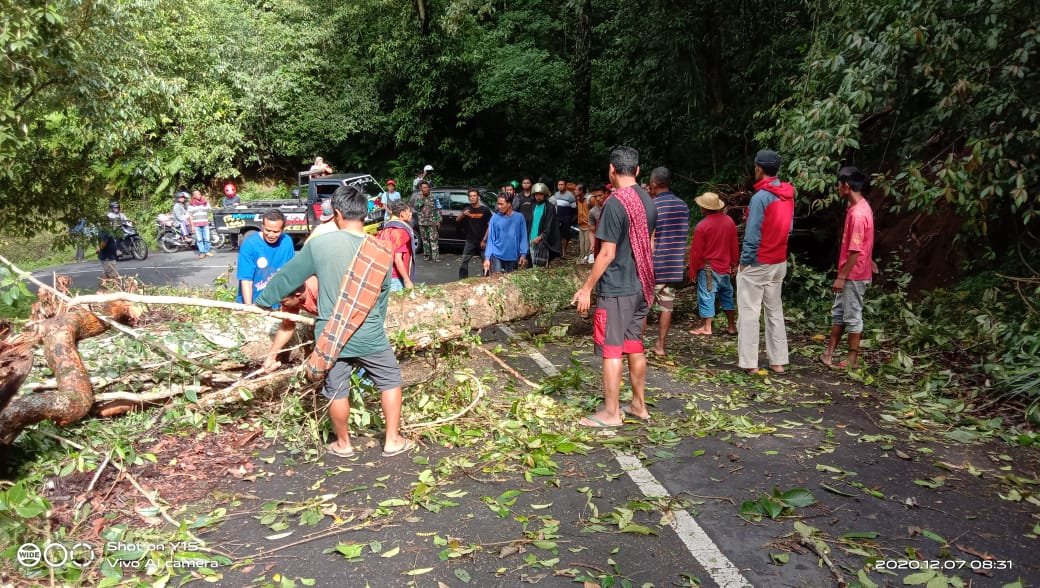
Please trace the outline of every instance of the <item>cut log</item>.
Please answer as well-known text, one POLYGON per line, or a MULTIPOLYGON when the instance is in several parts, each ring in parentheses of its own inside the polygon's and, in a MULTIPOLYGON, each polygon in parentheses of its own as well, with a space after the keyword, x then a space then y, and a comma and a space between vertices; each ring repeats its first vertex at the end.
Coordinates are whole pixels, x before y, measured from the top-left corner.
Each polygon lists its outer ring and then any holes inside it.
MULTIPOLYGON (((108 325, 93 314, 85 310, 78 309, 58 315, 35 325, 35 332, 41 334, 33 339, 42 341, 46 362, 54 372, 57 383, 57 390, 20 396, 9 403, 0 414, 0 444, 10 444, 25 427, 49 419, 62 427, 77 421, 89 412, 94 401, 90 378, 78 353, 77 344, 81 340, 99 335, 108 330, 108 325)), ((106 309, 108 315, 121 322, 128 322, 131 318, 130 306, 124 303, 110 303, 106 309)), ((31 367, 31 358, 27 365, 18 363, 24 370, 24 374, 13 373, 4 375, 24 380, 31 367)))
MULTIPOLYGON (((387 310, 386 329, 392 344, 398 348, 425 348, 439 343, 457 339, 472 330, 554 311, 568 305, 574 293, 584 280, 588 270, 567 264, 548 270, 530 270, 486 278, 476 278, 443 286, 421 287, 392 297, 387 310)), ((64 426, 86 416, 95 402, 90 382, 76 348, 77 341, 103 332, 108 328, 97 317, 75 304, 107 302, 113 308, 121 304, 125 311, 109 308, 109 316, 125 316, 130 308, 127 303, 213 306, 213 301, 114 293, 101 296, 81 297, 72 300, 73 310, 39 324, 37 332, 46 333, 43 340, 48 364, 56 373, 57 390, 25 395, 15 399, 7 409, 0 412, 0 444, 10 444, 23 428, 47 418, 64 426)), ((233 386, 237 390, 277 389, 287 384, 294 370, 286 370, 278 374, 233 386)), ((110 416, 128 411, 153 398, 143 399, 139 402, 111 398, 94 407, 95 414, 110 416)), ((213 390, 214 404, 237 398, 238 394, 230 390, 213 390)), ((243 315, 242 328, 260 333, 255 316, 243 315)), ((23 362, 24 373, 12 390, 17 390, 28 371, 23 362)), ((0 369, 7 365, 5 353, 0 356, 0 369)))

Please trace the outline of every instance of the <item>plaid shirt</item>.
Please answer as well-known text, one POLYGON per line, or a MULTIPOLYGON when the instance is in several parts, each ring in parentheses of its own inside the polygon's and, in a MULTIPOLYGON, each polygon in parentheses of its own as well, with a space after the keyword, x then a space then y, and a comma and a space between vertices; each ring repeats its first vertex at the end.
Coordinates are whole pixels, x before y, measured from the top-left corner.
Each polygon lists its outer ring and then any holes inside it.
POLYGON ((328 370, 333 366, 345 344, 363 323, 380 296, 382 285, 392 262, 392 253, 380 242, 373 238, 365 238, 349 270, 344 274, 335 308, 316 343, 315 348, 306 363, 306 373, 309 378, 315 380, 323 378, 328 370))

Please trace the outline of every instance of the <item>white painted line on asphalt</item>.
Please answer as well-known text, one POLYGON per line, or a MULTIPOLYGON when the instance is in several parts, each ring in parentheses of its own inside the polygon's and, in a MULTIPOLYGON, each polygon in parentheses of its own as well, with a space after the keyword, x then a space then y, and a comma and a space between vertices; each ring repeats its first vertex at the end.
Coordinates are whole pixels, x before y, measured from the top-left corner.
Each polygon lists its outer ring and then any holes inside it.
MULTIPOLYGON (((721 588, 743 588, 752 584, 740 572, 738 568, 727 558, 702 528, 684 508, 674 512, 675 516, 670 524, 692 555, 721 588)), ((670 497, 669 493, 643 465, 639 459, 632 455, 620 452, 614 452, 618 463, 626 470, 630 477, 647 497, 670 497)))
MULTIPOLYGON (((753 586, 712 540, 703 529, 685 509, 674 511, 675 517, 670 524, 694 558, 721 588, 743 588, 753 586)), ((610 449, 617 461, 645 496, 650 497, 671 497, 669 492, 635 456, 610 449)), ((544 355, 516 336, 515 332, 507 326, 499 325, 499 329, 508 337, 519 345, 539 366, 548 376, 556 375, 560 372, 544 355)))
POLYGON ((505 325, 499 325, 499 329, 508 337, 519 345, 538 365, 542 370, 550 376, 554 376, 559 374, 559 370, 543 355, 522 339, 519 339, 514 331, 505 325))

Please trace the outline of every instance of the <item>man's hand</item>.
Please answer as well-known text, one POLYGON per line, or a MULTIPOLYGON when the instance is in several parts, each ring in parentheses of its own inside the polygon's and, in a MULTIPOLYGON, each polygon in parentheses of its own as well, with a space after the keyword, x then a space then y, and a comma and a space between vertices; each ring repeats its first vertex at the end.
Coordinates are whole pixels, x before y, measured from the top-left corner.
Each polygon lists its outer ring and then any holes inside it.
POLYGON ((269 373, 274 371, 280 367, 281 363, 276 356, 268 356, 265 360, 262 367, 264 371, 269 373))
POLYGON ((414 287, 414 283, 409 279, 405 279, 404 278, 403 283, 405 289, 411 289, 414 287))
POLYGON ((584 316, 588 311, 591 305, 591 291, 583 287, 576 292, 572 298, 571 304, 576 305, 579 314, 584 316))
POLYGON ((871 261, 871 270, 872 274, 876 274, 880 273, 880 271, 878 265, 872 259, 871 261))
POLYGON ((485 259, 483 262, 483 269, 486 275, 490 270, 491 264, 490 259, 485 259))
POLYGON ((532 244, 539 244, 542 240, 542 236, 537 236, 532 242, 532 244))
POLYGON ((737 270, 738 274, 739 272, 743 272, 746 268, 748 266, 741 265, 743 264, 738 264, 736 272, 737 270))
POLYGON ((518 262, 518 266, 521 268, 525 268, 527 265, 527 260, 526 256, 521 256, 518 262))
POLYGON ((482 239, 480 243, 480 245, 481 249, 487 248, 486 247, 487 239, 482 239))
POLYGON ((832 286, 832 290, 834 293, 838 293, 842 292, 845 286, 846 279, 841 277, 837 277, 832 286))

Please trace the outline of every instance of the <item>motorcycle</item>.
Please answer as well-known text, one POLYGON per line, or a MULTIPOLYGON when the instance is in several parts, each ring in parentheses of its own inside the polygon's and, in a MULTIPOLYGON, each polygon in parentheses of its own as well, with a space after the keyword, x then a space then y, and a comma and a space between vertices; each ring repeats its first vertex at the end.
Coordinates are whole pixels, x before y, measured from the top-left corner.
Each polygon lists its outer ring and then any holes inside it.
POLYGON ((132 222, 125 220, 119 225, 122 232, 122 236, 117 238, 117 261, 120 257, 129 255, 138 260, 144 260, 147 258, 149 251, 147 243, 140 235, 132 222))
MULTIPOLYGON (((186 236, 182 235, 179 227, 171 214, 159 214, 156 219, 157 229, 157 238, 160 248, 167 253, 171 253, 181 250, 196 250, 196 240, 193 230, 186 236)), ((218 249, 224 246, 226 238, 224 234, 217 232, 211 220, 209 233, 211 248, 218 249)))

